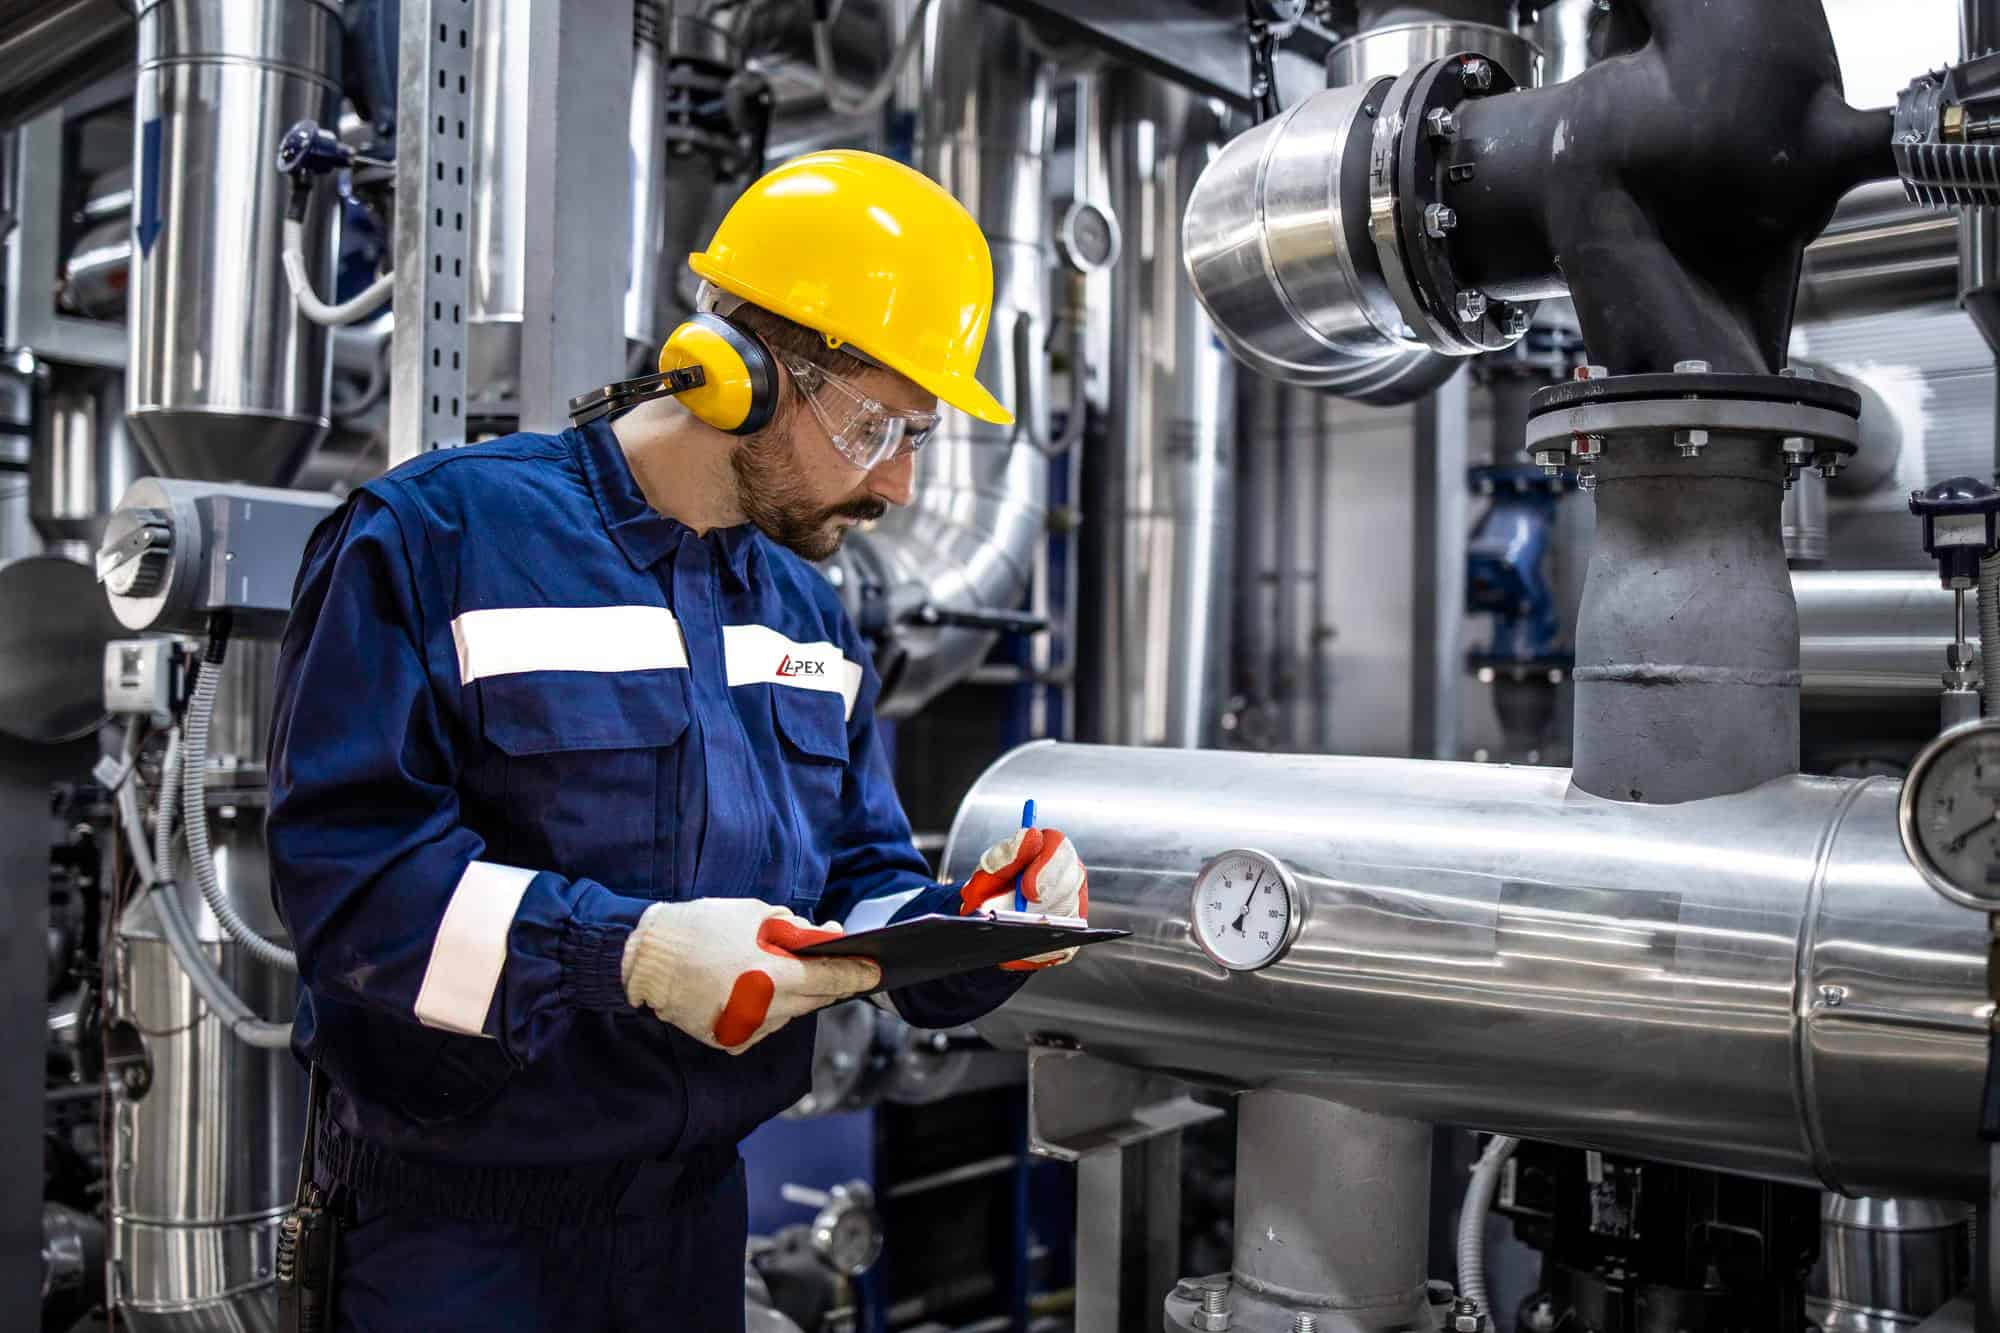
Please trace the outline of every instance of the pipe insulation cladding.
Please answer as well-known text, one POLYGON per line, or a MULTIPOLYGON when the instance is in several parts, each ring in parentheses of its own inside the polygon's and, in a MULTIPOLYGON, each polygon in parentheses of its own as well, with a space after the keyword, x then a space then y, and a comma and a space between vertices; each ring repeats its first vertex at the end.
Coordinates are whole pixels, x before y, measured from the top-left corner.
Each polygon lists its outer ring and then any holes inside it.
POLYGON ((1661 806, 1621 803, 1580 793, 1563 770, 1400 760, 1039 744, 1014 751, 987 770, 958 812, 942 873, 964 876, 982 849, 1012 832, 1026 796, 1071 836, 1091 867, 1092 923, 1133 932, 1040 976, 979 1026, 999 1046, 1067 1041, 1098 1057, 1232 1090, 1273 1089, 1308 1094, 1383 1115, 1455 1125, 1860 1193, 1974 1199, 1986 1188, 1986 1154, 1976 1129, 1987 1054, 1986 923, 1938 897, 1911 867, 1896 834, 1897 783, 1785 776, 1735 795, 1661 806), (1224 972, 1189 937, 1189 886, 1204 861, 1230 847, 1255 847, 1289 865, 1300 887, 1303 923, 1290 950, 1262 972, 1224 972))

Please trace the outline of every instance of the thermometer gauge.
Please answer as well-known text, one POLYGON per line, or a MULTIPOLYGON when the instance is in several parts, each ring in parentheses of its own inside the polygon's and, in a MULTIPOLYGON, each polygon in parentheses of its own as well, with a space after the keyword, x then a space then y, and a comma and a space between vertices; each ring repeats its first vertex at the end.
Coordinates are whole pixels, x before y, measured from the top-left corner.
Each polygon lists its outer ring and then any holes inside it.
POLYGON ((1287 952, 1299 932, 1303 913, 1297 884, 1290 870, 1270 855, 1246 848, 1225 851, 1206 863, 1195 880, 1190 903, 1190 929, 1196 943, 1213 961, 1233 971, 1254 971, 1274 963, 1287 952))
POLYGON ((1898 820, 1902 843, 1911 861, 1936 890, 1953 901, 1981 911, 2000 912, 2000 719, 1981 719, 1958 726, 1935 739, 1914 760, 1899 799, 1898 820))

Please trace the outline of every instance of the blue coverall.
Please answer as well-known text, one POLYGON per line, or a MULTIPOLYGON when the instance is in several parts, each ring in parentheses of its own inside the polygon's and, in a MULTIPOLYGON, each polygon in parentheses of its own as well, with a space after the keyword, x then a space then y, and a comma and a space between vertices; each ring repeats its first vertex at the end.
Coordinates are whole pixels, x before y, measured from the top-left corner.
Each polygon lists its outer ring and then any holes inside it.
MULTIPOLYGON (((363 487, 312 536, 278 662, 268 834, 275 893, 299 955, 303 991, 294 1042, 332 1081, 313 1170, 355 1216, 344 1241, 337 1327, 355 1330, 740 1330, 745 1206, 738 1140, 807 1090, 815 1024, 797 1021, 736 1057, 711 1049, 627 1002, 619 974, 626 937, 651 901, 750 896, 854 928, 958 906, 956 890, 934 883, 913 846, 874 723, 879 683, 856 631, 819 573, 748 526, 697 534, 648 506, 606 421, 558 435, 526 434, 424 456, 363 487)), ((918 1026, 946 1026, 974 1019, 1011 995, 1021 976, 992 969, 894 992, 896 1009, 918 1026)))

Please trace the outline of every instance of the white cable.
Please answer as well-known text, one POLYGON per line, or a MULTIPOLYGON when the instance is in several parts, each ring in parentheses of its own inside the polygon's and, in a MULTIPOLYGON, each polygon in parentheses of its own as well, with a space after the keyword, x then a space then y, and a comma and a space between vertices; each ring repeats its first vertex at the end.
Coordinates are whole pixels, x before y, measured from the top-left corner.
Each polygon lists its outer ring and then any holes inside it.
POLYGON ((283 266, 297 308, 311 321, 327 327, 353 324, 372 312, 391 295, 395 279, 393 273, 382 275, 360 294, 337 305, 326 305, 314 290, 304 259, 303 222, 287 218, 283 225, 283 266))
POLYGON ((831 19, 813 21, 812 28, 815 61, 827 106, 838 114, 854 116, 869 114, 880 108, 893 93, 898 78, 921 42, 922 28, 932 0, 918 0, 910 20, 888 65, 874 85, 858 99, 850 99, 840 92, 831 39, 831 19))
POLYGON ((184 833, 196 881, 203 898, 227 935, 260 961, 288 972, 297 972, 295 952, 261 936, 237 911, 224 892, 215 868, 209 834, 205 786, 208 730, 213 709, 220 663, 203 660, 198 669, 196 684, 187 708, 182 802, 184 833))
POLYGON ((1494 1135, 1474 1168, 1461 1208, 1457 1239, 1458 1298, 1473 1302, 1481 1314, 1487 1315, 1492 1327, 1484 1269, 1484 1239, 1485 1223, 1505 1164, 1518 1145, 1519 1139, 1510 1136, 1494 1135))
MULTIPOLYGON (((195 937, 170 880, 163 882, 156 873, 159 865, 170 864, 169 854, 179 752, 178 735, 170 738, 162 772, 161 809, 152 848, 147 846, 134 783, 127 781, 116 790, 117 810, 135 866, 151 899, 164 942, 200 997, 233 1035, 253 1046, 270 1050, 289 1046, 291 1024, 263 1021, 231 990, 195 937)), ((136 719, 127 726, 125 761, 134 762, 138 751, 139 724, 136 719)))

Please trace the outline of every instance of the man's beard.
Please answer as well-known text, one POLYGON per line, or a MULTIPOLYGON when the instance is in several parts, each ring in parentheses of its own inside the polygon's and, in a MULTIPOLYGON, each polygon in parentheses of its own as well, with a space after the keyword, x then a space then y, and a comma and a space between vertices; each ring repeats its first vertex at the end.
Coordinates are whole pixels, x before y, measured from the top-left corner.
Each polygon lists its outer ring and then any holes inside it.
POLYGON ((813 506, 804 495, 804 487, 790 464, 788 439, 775 422, 733 450, 730 456, 737 483, 739 503, 746 517, 767 536, 809 561, 826 560, 839 549, 847 529, 833 520, 844 517, 867 521, 879 518, 888 510, 885 502, 873 496, 858 496, 828 507, 813 506))

